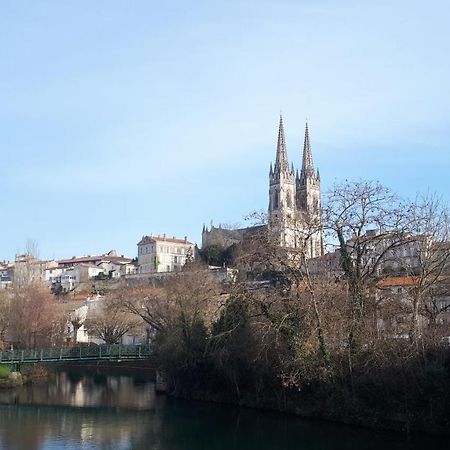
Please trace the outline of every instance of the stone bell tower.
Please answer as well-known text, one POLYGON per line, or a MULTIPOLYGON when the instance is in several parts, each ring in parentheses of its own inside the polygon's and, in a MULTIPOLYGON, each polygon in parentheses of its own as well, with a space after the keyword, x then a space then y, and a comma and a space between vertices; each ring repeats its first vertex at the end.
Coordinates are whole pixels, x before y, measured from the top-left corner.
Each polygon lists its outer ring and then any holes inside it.
POLYGON ((308 248, 307 254, 309 258, 320 256, 324 253, 323 248, 323 237, 322 216, 321 199, 320 178, 319 169, 315 173, 312 155, 308 125, 306 122, 303 151, 302 164, 300 175, 296 174, 296 203, 298 211, 303 215, 305 222, 305 227, 307 227, 311 236, 307 244, 308 248))
POLYGON ((285 138, 283 119, 281 115, 280 117, 275 165, 270 164, 269 181, 269 205, 268 216, 269 229, 273 233, 273 237, 277 240, 280 246, 286 247, 290 247, 294 246, 295 236, 293 228, 291 224, 295 218, 296 208, 296 193, 295 174, 293 166, 289 167, 285 138))

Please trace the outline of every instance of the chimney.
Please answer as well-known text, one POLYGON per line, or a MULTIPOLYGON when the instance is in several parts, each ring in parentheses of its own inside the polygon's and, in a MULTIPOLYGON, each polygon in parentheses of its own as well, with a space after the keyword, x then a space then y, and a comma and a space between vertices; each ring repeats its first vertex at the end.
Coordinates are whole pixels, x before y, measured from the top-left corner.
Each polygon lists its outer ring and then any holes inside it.
POLYGON ((165 241, 166 239, 166 235, 164 232, 163 237, 165 241))
POLYGON ((187 243, 187 236, 184 237, 184 242, 187 243))

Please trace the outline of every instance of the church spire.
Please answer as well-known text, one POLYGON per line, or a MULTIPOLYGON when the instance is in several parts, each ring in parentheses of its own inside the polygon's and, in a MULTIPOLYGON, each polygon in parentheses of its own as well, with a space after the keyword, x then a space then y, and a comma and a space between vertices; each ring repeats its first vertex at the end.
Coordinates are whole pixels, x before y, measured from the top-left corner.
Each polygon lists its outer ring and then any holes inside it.
POLYGON ((288 171, 289 167, 286 147, 285 140, 284 128, 282 115, 280 113, 280 118, 279 127, 277 147, 276 160, 274 170, 276 172, 284 171, 288 171))
POLYGON ((308 123, 306 122, 304 142, 303 155, 301 174, 300 178, 303 179, 308 176, 314 176, 314 168, 309 134, 308 123))

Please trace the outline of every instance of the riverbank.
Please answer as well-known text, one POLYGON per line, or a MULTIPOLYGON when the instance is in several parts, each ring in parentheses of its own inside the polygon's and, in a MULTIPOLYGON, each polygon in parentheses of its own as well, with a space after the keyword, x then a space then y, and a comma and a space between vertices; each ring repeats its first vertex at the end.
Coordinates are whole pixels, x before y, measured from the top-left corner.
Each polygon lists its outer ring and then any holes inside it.
POLYGON ((306 418, 317 419, 374 429, 396 431, 407 434, 424 433, 432 435, 450 435, 450 357, 447 349, 441 349, 434 352, 427 353, 425 361, 412 359, 406 364, 402 361, 391 359, 384 367, 375 365, 373 361, 361 359, 360 364, 355 365, 351 374, 330 370, 327 376, 312 378, 300 385, 283 386, 280 379, 261 375, 257 368, 251 369, 234 380, 229 378, 222 368, 219 372, 210 364, 197 365, 189 370, 180 370, 172 371, 168 379, 168 394, 177 398, 215 402, 292 414, 306 418))
POLYGON ((55 378, 46 383, 31 383, 15 391, 0 391, 0 448, 25 448, 38 447, 42 450, 49 450, 89 448, 130 448, 137 450, 156 448, 161 450, 209 448, 220 450, 311 450, 319 448, 323 450, 352 450, 361 448, 365 450, 414 450, 446 448, 446 440, 427 436, 409 437, 403 434, 383 432, 311 420, 307 420, 291 415, 267 412, 260 409, 240 408, 211 402, 185 401, 155 394, 154 383, 139 381, 135 378, 122 375, 74 374, 56 371, 55 378))
POLYGON ((36 364, 37 365, 25 365, 20 368, 20 371, 15 371, 12 365, 0 365, 0 388, 9 389, 19 388, 25 384, 43 382, 47 381, 51 375, 52 370, 44 366, 36 364))
POLYGON ((8 365, 0 365, 0 389, 13 388, 18 387, 23 385, 23 378, 20 372, 13 371, 13 367, 8 365))

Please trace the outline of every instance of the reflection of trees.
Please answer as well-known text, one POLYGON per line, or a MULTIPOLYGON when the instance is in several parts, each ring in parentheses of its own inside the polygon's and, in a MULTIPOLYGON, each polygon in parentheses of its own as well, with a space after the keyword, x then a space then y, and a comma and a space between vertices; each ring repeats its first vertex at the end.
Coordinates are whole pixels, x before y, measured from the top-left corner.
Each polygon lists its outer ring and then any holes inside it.
POLYGON ((106 407, 140 409, 149 409, 154 407, 154 389, 151 383, 135 384, 132 377, 116 376, 110 376, 102 377, 102 383, 98 382, 98 377, 88 376, 83 375, 79 376, 69 375, 63 372, 57 374, 55 380, 50 384, 43 384, 27 385, 17 391, 0 391, 0 403, 28 405, 62 405, 80 407, 106 407))

